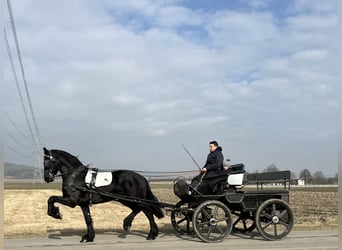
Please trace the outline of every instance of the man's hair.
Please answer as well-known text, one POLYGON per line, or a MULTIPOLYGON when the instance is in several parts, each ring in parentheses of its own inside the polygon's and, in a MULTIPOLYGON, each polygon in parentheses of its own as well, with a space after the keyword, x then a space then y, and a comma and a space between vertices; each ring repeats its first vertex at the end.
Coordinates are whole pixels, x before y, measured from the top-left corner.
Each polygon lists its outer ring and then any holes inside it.
POLYGON ((217 147, 218 147, 218 142, 216 141, 212 141, 208 144, 212 144, 217 147))

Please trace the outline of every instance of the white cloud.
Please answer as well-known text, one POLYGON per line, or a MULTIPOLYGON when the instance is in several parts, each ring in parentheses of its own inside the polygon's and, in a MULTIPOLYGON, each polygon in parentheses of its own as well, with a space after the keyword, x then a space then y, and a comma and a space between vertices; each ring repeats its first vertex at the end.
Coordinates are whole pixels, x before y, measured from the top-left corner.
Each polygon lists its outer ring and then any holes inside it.
POLYGON ((204 22, 206 15, 205 13, 199 12, 195 12, 191 10, 184 7, 176 6, 168 6, 170 7, 161 8, 156 17, 156 21, 157 25, 159 25, 167 27, 173 27, 185 25, 190 26, 195 26, 202 25, 204 22))
MULTIPOLYGON (((245 5, 240 9, 195 10, 188 8, 180 1, 58 1, 49 2, 25 0, 20 2, 14 1, 13 6, 24 63, 27 68, 34 106, 48 144, 67 145, 104 164, 106 160, 103 154, 123 144, 128 137, 135 142, 136 151, 132 153, 143 159, 148 152, 146 146, 150 140, 166 147, 165 152, 172 152, 171 145, 184 139, 195 145, 200 141, 215 137, 220 141, 227 141, 231 151, 256 167, 271 159, 266 154, 261 161, 257 154, 267 151, 267 146, 274 145, 280 151, 284 149, 296 154, 290 148, 296 137, 306 144, 314 133, 331 140, 332 124, 326 121, 333 119, 337 96, 335 92, 337 71, 336 66, 336 14, 331 1, 325 6, 319 1, 296 1, 288 9, 289 16, 281 17, 266 8, 272 3, 268 1, 252 1, 248 10, 245 5), (103 146, 106 150, 95 147, 89 150, 83 140, 103 146)), ((284 165, 291 163, 287 156, 280 159, 284 165)), ((181 160, 173 159, 169 164, 184 164, 181 160)), ((298 159, 299 165, 311 159, 298 159)))
POLYGON ((142 100, 143 99, 136 96, 124 94, 119 94, 117 95, 113 95, 112 97, 112 101, 120 105, 128 105, 137 104, 141 102, 142 100))
POLYGON ((250 44, 256 42, 266 41, 273 38, 278 35, 278 30, 274 23, 273 18, 271 14, 266 12, 262 13, 253 12, 251 13, 246 13, 234 11, 222 11, 211 17, 211 21, 207 25, 208 30, 210 35, 214 41, 214 44, 225 47, 236 46, 243 44, 250 44))
POLYGON ((56 87, 54 87, 54 90, 61 98, 70 99, 73 97, 75 92, 76 86, 69 82, 70 83, 62 83, 60 84, 56 87))
POLYGON ((319 13, 323 14, 325 13, 329 13, 329 14, 336 11, 337 7, 337 1, 333 0, 327 0, 323 1, 319 0, 295 0, 292 6, 289 7, 289 11, 292 12, 300 13, 304 12, 319 13))
POLYGON ((228 117, 224 116, 210 116, 208 117, 203 117, 189 120, 178 122, 180 123, 175 123, 174 128, 181 129, 185 129, 194 130, 203 128, 212 127, 212 125, 216 125, 220 123, 224 122, 228 120, 228 117))

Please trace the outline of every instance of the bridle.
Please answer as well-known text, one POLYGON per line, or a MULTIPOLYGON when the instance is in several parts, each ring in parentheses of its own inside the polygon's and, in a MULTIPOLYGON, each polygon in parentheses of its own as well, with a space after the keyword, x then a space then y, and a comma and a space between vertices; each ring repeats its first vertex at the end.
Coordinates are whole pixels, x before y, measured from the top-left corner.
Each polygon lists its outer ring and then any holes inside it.
MULTIPOLYGON (((61 177, 72 174, 79 171, 80 167, 78 169, 70 171, 63 173, 58 174, 56 175, 52 172, 52 168, 50 167, 48 171, 49 177, 53 179, 57 177, 61 177)), ((44 154, 44 157, 48 157, 49 159, 43 161, 57 161, 57 159, 55 159, 52 155, 48 155, 44 154)), ((84 169, 83 171, 87 170, 88 169, 84 169)))

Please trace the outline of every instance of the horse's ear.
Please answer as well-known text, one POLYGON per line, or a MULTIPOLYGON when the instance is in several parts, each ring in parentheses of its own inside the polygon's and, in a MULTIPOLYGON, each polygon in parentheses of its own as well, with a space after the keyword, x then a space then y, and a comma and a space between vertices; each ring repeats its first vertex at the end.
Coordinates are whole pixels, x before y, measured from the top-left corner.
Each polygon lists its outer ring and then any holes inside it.
POLYGON ((44 149, 44 155, 50 155, 49 149, 48 151, 44 146, 43 151, 44 149))

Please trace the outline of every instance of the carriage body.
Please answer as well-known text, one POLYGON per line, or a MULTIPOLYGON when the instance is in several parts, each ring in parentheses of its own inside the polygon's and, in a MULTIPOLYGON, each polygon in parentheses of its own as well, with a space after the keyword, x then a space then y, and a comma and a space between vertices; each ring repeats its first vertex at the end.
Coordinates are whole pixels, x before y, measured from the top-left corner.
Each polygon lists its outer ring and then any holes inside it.
POLYGON ((207 194, 201 194, 183 180, 176 180, 174 184, 174 192, 180 199, 175 208, 171 214, 171 223, 178 233, 194 233, 202 240, 206 242, 216 242, 221 241, 228 236, 231 231, 238 233, 250 233, 256 228, 259 233, 266 239, 271 240, 278 240, 283 238, 291 231, 293 224, 293 214, 289 206, 290 171, 280 171, 268 173, 252 174, 246 174, 242 163, 231 166, 235 168, 226 179, 225 183, 218 183, 215 189, 207 194))

